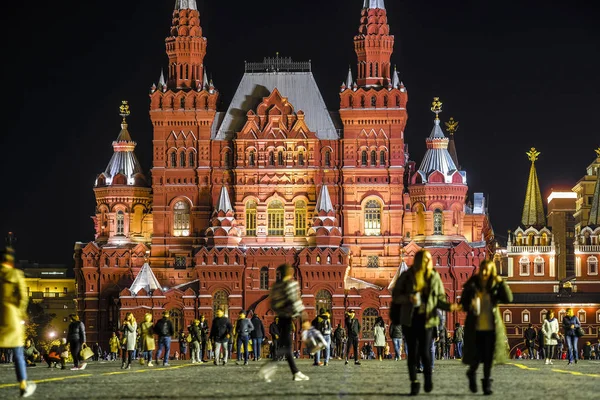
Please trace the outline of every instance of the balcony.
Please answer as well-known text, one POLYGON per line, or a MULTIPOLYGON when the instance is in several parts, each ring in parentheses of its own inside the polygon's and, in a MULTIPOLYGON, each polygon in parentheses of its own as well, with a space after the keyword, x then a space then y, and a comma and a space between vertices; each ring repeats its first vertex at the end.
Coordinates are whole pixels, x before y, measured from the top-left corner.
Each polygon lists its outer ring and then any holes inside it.
POLYGON ((600 245, 576 245, 575 248, 575 252, 578 253, 600 253, 600 245))
POLYGON ((62 292, 29 292, 29 296, 30 298, 35 300, 48 299, 70 299, 74 298, 74 293, 70 292, 66 293, 62 292))
POLYGON ((554 252, 554 247, 552 246, 508 246, 507 248, 507 252, 510 253, 530 253, 534 254, 541 253, 550 253, 554 252))

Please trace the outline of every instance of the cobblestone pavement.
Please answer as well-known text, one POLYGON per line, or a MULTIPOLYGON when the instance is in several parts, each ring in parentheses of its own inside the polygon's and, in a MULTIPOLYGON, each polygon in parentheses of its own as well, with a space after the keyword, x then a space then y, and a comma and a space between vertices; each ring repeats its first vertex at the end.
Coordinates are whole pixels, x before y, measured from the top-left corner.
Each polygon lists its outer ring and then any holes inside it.
MULTIPOLYGON (((333 360, 328 367, 313 367, 310 360, 299 360, 299 368, 311 378, 306 382, 294 382, 286 362, 281 363, 272 383, 267 383, 258 379, 257 373, 262 362, 250 362, 250 366, 238 366, 231 362, 225 366, 215 366, 211 363, 200 365, 182 361, 173 361, 170 367, 148 367, 135 364, 131 370, 120 370, 120 362, 90 362, 84 371, 52 369, 40 365, 28 369, 29 378, 38 382, 38 390, 32 398, 43 399, 284 399, 382 399, 408 395, 409 385, 405 361, 363 361, 362 366, 344 365, 343 361, 333 360)), ((548 367, 539 361, 515 360, 511 364, 496 366, 493 371, 495 398, 517 399, 521 400, 546 398, 563 399, 599 399, 600 381, 600 361, 581 361, 573 366, 567 366, 565 361, 555 361, 554 365, 548 367)), ((422 391, 421 395, 439 399, 473 398, 481 395, 481 388, 476 396, 469 392, 465 375, 466 367, 456 360, 436 361, 433 392, 426 396, 422 391)), ((17 398, 18 392, 12 365, 0 364, 0 399, 17 398)))

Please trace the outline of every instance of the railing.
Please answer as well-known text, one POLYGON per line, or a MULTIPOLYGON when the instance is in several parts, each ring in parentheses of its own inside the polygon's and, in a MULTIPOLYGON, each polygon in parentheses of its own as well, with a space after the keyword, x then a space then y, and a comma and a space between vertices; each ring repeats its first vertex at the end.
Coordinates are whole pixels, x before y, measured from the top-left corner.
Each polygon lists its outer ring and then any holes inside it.
POLYGON ((549 253, 553 251, 555 247, 551 246, 508 246, 507 248, 507 252, 512 253, 523 253, 527 252, 532 253, 549 253))
POLYGON ((575 246, 575 251, 578 251, 588 253, 596 253, 600 252, 600 245, 577 245, 579 246, 575 246))
POLYGON ((296 62, 291 59, 291 57, 285 57, 281 58, 279 56, 271 58, 265 57, 263 62, 245 62, 245 72, 311 72, 311 61, 301 62, 296 62))
POLYGON ((70 298, 74 297, 74 293, 70 292, 66 293, 62 292, 29 292, 29 297, 34 299, 53 298, 70 298))

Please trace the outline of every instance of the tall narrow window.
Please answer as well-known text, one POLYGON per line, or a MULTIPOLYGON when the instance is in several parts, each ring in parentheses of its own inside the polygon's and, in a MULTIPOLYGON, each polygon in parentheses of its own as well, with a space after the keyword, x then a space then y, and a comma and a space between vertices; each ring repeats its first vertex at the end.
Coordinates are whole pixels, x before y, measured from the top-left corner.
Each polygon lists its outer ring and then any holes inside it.
POLYGON ((278 164, 279 166, 283 166, 284 164, 284 158, 283 151, 278 151, 278 156, 277 154, 278 160, 278 164))
POLYGON ((433 218, 434 228, 434 235, 439 235, 443 234, 443 214, 441 210, 437 208, 434 212, 433 218))
POLYGON ((588 268, 588 275, 598 275, 598 258, 594 256, 590 256, 587 260, 588 268))
POLYGON ((186 165, 186 156, 185 152, 181 152, 180 155, 180 167, 185 167, 186 165))
POLYGON ((117 230, 116 234, 121 236, 124 235, 124 230, 125 232, 124 225, 124 212, 122 211, 118 211, 116 217, 116 228, 117 230))
POLYGON ((378 310, 374 308, 368 308, 364 310, 362 317, 362 337, 365 339, 373 339, 373 334, 374 324, 379 314, 378 310))
POLYGON ((170 318, 175 334, 177 334, 184 329, 183 320, 183 312, 179 309, 171 309, 173 310, 169 310, 170 318))
POLYGON ((249 155, 249 166, 254 167, 255 165, 255 152, 253 151, 251 151, 249 155))
POLYGON ((170 155, 171 163, 171 167, 175 168, 176 166, 177 168, 177 156, 176 152, 172 152, 170 155))
POLYGON ((376 98, 377 97, 373 96, 371 98, 371 105, 372 107, 376 107, 376 98))
POLYGON ((385 166, 386 164, 386 155, 384 150, 380 151, 380 166, 385 166))
POLYGON ((178 237, 183 236, 190 236, 190 208, 188 202, 180 201, 175 204, 174 209, 174 225, 173 234, 178 237))
POLYGON ((328 149, 325 153, 325 166, 330 167, 331 165, 331 153, 328 149))
POLYGON ((268 157, 268 162, 269 166, 274 166, 275 164, 274 152, 272 151, 270 151, 268 157))
POLYGON ((230 166, 230 155, 229 151, 225 151, 224 156, 224 166, 225 168, 229 168, 230 166))
POLYGON ((323 309, 331 313, 332 309, 332 294, 328 291, 323 289, 318 291, 315 298, 316 302, 316 309, 318 313, 320 309, 323 309))
POLYGON ((188 163, 190 167, 195 167, 195 154, 193 151, 189 153, 189 159, 188 163))
POLYGON ((375 65, 375 76, 378 77, 379 77, 379 65, 377 62, 375 65))
POLYGON ((304 152, 302 151, 301 150, 298 154, 298 165, 300 166, 304 166, 304 152))
POLYGON ((534 275, 543 275, 544 273, 544 260, 543 258, 538 256, 538 257, 535 258, 534 263, 534 275))
POLYGON ((219 290, 213 294, 213 313, 214 311, 215 315, 217 310, 221 310, 226 314, 224 315, 228 315, 228 295, 225 291, 221 290, 219 290))
POLYGON ((368 160, 368 158, 367 151, 363 150, 361 154, 361 165, 363 166, 367 166, 368 160))
POLYGON ((256 215, 257 207, 257 202, 251 200, 246 203, 246 236, 256 236, 256 223, 257 213, 256 215))
POLYGON ((526 276, 530 274, 529 269, 530 271, 530 262, 529 258, 525 257, 522 257, 519 262, 520 268, 520 275, 524 275, 526 276))
POLYGON ((372 150, 371 153, 371 166, 376 166, 377 158, 377 154, 375 150, 372 150))
POLYGON ((268 267, 262 267, 260 271, 260 289, 263 290, 268 290, 269 288, 269 280, 268 267))
POLYGON ((364 213, 365 223, 365 235, 370 236, 376 236, 381 234, 381 206, 379 202, 375 200, 369 200, 366 205, 364 213))
POLYGON ((284 206, 282 202, 278 200, 273 200, 268 206, 267 212, 268 216, 268 235, 273 236, 284 236, 284 206))
POLYGON ((295 236, 306 236, 306 224, 307 210, 307 206, 305 201, 300 200, 295 203, 295 236))

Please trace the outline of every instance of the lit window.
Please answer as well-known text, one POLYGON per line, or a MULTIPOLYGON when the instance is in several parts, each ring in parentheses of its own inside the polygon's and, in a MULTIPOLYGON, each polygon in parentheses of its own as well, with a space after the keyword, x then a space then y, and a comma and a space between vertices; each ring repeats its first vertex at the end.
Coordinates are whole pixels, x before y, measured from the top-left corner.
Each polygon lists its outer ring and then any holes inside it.
POLYGON ((534 275, 543 275, 544 273, 544 259, 538 256, 538 257, 535 258, 534 263, 534 275))
POLYGON ((118 211, 116 216, 117 224, 117 230, 116 234, 119 235, 124 235, 124 215, 123 211, 118 211))
POLYGON ((295 207, 295 236, 306 236, 306 231, 307 207, 306 202, 301 200, 296 202, 295 207))
POLYGON ((519 262, 520 268, 520 275, 522 275, 526 276, 530 274, 529 269, 530 271, 530 260, 526 257, 522 257, 519 262))
POLYGON ((190 236, 190 208, 188 202, 180 201, 175 204, 174 209, 174 225, 173 234, 178 237, 183 236, 190 236))
POLYGON ((246 203, 246 236, 256 236, 256 218, 257 202, 251 200, 246 203))
POLYGON ((373 330, 375 322, 379 314, 378 310, 374 308, 368 308, 363 312, 362 319, 362 339, 373 339, 373 330))
POLYGON ((381 206, 379 202, 375 200, 369 200, 365 207, 365 235, 369 236, 380 235, 381 233, 381 206))
POLYGON ((263 290, 268 290, 269 288, 268 271, 268 267, 262 267, 260 271, 260 289, 263 290))
POLYGON ((505 323, 511 323, 512 321, 512 315, 511 311, 507 310, 505 310, 503 314, 504 319, 503 317, 505 323))
POLYGON ((586 322, 586 311, 582 309, 580 309, 577 314, 578 320, 579 318, 580 323, 585 324, 586 322))
POLYGON ((224 311, 225 315, 228 315, 228 294, 224 291, 220 290, 220 291, 215 292, 213 296, 213 311, 216 315, 216 311, 220 309, 220 310, 224 311))
POLYGON ((522 313, 522 322, 525 323, 529 323, 530 321, 530 312, 528 310, 524 310, 522 313))
POLYGON ((267 211, 268 217, 268 236, 284 236, 284 207, 282 201, 276 200, 269 203, 267 211))
POLYGON ((443 214, 441 210, 437 208, 434 212, 433 218, 434 228, 434 235, 442 235, 443 233, 443 214))

